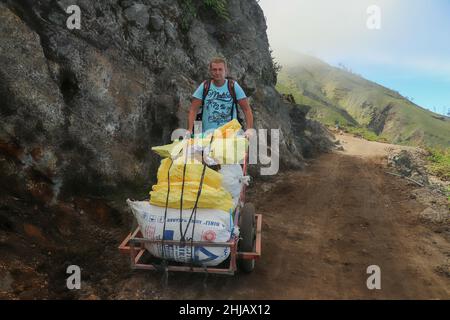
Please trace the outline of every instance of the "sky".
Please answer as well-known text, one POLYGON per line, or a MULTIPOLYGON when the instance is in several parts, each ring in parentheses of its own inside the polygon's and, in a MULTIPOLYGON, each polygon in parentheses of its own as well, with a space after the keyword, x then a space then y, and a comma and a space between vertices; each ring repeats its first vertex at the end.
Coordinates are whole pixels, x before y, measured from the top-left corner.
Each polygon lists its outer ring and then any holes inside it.
POLYGON ((415 103, 437 113, 446 114, 450 109, 450 0, 444 0, 304 0, 260 0, 259 3, 266 17, 268 38, 275 57, 282 64, 287 53, 298 52, 315 56, 334 66, 342 63, 356 73, 366 78, 399 92, 404 96, 412 98, 415 103))

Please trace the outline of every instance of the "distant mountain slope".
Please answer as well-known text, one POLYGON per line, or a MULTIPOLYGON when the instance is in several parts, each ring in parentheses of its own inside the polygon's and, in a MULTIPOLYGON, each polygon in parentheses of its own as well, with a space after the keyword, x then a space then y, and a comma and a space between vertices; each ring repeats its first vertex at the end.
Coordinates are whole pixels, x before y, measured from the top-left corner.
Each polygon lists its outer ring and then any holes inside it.
POLYGON ((311 116, 324 123, 334 125, 337 120, 341 125, 362 126, 367 128, 390 142, 400 144, 438 146, 450 147, 450 118, 439 115, 420 107, 394 91, 363 78, 345 70, 331 66, 320 60, 306 55, 299 55, 295 63, 284 65, 279 75, 277 88, 280 92, 292 94, 298 103, 312 106, 311 116))

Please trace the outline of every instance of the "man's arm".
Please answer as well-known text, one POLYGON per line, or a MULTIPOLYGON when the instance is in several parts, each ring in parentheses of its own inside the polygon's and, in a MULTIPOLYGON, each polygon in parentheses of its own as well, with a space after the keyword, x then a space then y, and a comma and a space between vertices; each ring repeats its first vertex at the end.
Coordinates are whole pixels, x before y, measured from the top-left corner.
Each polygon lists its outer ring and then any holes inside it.
POLYGON ((246 98, 239 100, 238 103, 242 109, 242 110, 244 113, 247 126, 246 130, 254 128, 253 127, 253 116, 251 108, 248 101, 248 98, 246 98))
POLYGON ((202 100, 196 98, 192 98, 191 106, 190 106, 188 118, 188 126, 187 130, 191 132, 192 133, 193 132, 193 128, 196 117, 197 114, 202 104, 202 100))

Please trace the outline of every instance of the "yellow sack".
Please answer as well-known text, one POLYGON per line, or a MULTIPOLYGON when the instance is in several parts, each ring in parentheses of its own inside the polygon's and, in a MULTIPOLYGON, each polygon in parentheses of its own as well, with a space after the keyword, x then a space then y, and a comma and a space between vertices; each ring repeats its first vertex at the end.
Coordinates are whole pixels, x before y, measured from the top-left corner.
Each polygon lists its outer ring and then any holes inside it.
MULTIPOLYGON (((168 158, 161 160, 161 164, 158 170, 157 175, 158 184, 165 185, 167 186, 168 172, 170 166, 171 166, 170 173, 170 183, 178 183, 183 181, 183 171, 184 165, 175 163, 171 165, 172 160, 168 158)), ((223 178, 222 174, 207 167, 206 167, 203 184, 203 186, 207 185, 213 188, 220 188, 222 184, 222 180, 223 178)), ((187 164, 186 167, 185 178, 185 182, 196 182, 198 186, 200 181, 203 169, 203 164, 187 164)))
MULTIPOLYGON (((230 193, 222 188, 219 189, 211 187, 208 185, 203 184, 201 194, 197 206, 199 208, 204 208, 219 209, 228 212, 233 208, 233 201, 230 193)), ((183 194, 183 209, 193 209, 196 200, 199 187, 199 182, 185 182, 183 194)), ((165 208, 167 195, 167 182, 159 184, 153 186, 153 191, 150 192, 150 204, 165 208)), ((168 203, 168 208, 180 208, 182 182, 171 183, 168 203)))
POLYGON ((246 151, 248 146, 248 140, 244 137, 231 137, 233 138, 219 139, 214 139, 211 145, 211 150, 210 157, 211 157, 221 164, 237 164, 242 162, 245 156, 246 151))
MULTIPOLYGON (((191 147, 194 143, 206 147, 210 145, 211 135, 204 138, 191 139, 187 141, 176 141, 169 145, 154 147, 152 149, 165 159, 162 160, 157 175, 158 183, 152 187, 150 194, 150 203, 157 206, 165 207, 168 187, 167 182, 170 167, 170 191, 168 203, 168 207, 173 208, 178 208, 180 207, 184 162, 186 154, 186 147, 191 147), (172 165, 172 158, 178 156, 172 165)), ((247 140, 242 137, 236 137, 236 133, 242 128, 237 120, 233 120, 214 131, 214 138, 211 144, 211 151, 209 155, 220 163, 225 164, 238 163, 243 160, 247 146, 247 140)), ((228 211, 233 208, 233 201, 230 193, 222 187, 223 175, 207 167, 206 166, 201 195, 198 204, 198 208, 205 208, 218 209, 228 211)), ((183 209, 192 209, 195 203, 203 169, 203 163, 192 163, 188 162, 186 166, 184 190, 183 193, 183 209)))
MULTIPOLYGON (((167 183, 169 169, 170 167, 170 192, 169 196, 168 207, 173 208, 180 208, 181 194, 184 164, 172 164, 171 158, 162 159, 157 175, 158 183, 152 187, 150 194, 150 203, 165 208, 168 188, 167 183)), ((201 193, 197 207, 200 208, 207 208, 218 209, 228 211, 233 208, 233 201, 230 193, 222 187, 222 174, 206 167, 201 193)), ((183 209, 192 209, 195 203, 200 183, 203 168, 203 164, 186 164, 185 181, 183 195, 183 209)))
MULTIPOLYGON (((245 156, 245 153, 248 147, 248 140, 243 137, 232 137, 224 139, 220 138, 212 140, 209 156, 215 160, 220 164, 234 164, 241 163, 245 156)), ((186 145, 190 146, 194 143, 204 147, 208 147, 210 143, 210 138, 203 139, 199 138, 197 139, 192 139, 187 143, 174 143, 166 146, 154 147, 152 149, 164 158, 170 158, 177 154, 179 156, 174 161, 174 165, 183 165, 186 159, 186 145)), ((192 155, 187 158, 187 165, 195 164, 202 165, 201 152, 193 157, 192 155)))
POLYGON ((214 138, 227 138, 234 137, 241 128, 242 128, 239 122, 235 119, 233 119, 233 120, 220 127, 215 130, 214 131, 214 138))
MULTIPOLYGON (((190 148, 194 144, 204 147, 208 147, 211 143, 211 153, 208 155, 216 159, 218 163, 223 164, 239 163, 243 160, 249 142, 243 137, 236 137, 237 132, 242 128, 240 124, 235 118, 233 120, 218 128, 213 132, 214 138, 212 144, 211 141, 211 134, 210 134, 203 138, 199 137, 192 139, 181 141, 176 140, 171 144, 152 147, 152 150, 164 158, 173 158, 177 164, 182 164, 185 160, 186 147, 190 148)), ((188 163, 198 163, 197 158, 195 159, 188 159, 188 163)))
POLYGON ((178 140, 175 140, 172 144, 161 146, 157 146, 150 148, 154 151, 159 155, 164 158, 170 158, 180 153, 184 146, 183 142, 178 140))

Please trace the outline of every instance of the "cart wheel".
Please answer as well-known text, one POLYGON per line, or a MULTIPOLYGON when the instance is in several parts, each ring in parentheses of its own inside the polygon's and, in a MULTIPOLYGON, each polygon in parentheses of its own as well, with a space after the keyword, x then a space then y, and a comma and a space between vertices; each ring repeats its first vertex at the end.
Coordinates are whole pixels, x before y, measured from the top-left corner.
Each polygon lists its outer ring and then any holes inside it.
MULTIPOLYGON (((250 203, 246 203, 243 208, 241 213, 240 224, 240 232, 241 238, 239 242, 239 251, 244 252, 253 252, 255 243, 255 210, 254 205, 250 203)), ((242 271, 248 273, 252 272, 255 266, 255 259, 249 260, 239 259, 239 266, 242 271)))

